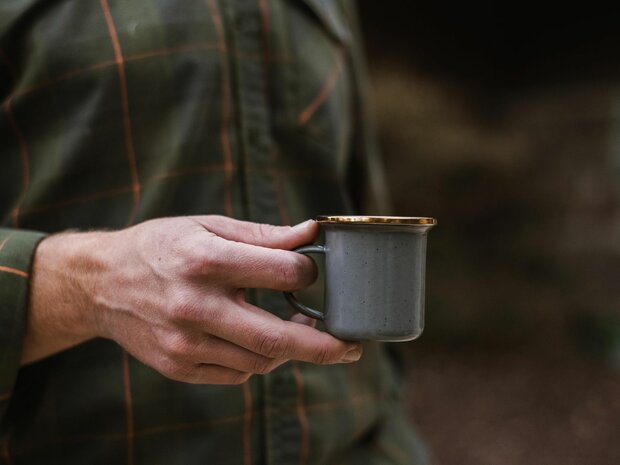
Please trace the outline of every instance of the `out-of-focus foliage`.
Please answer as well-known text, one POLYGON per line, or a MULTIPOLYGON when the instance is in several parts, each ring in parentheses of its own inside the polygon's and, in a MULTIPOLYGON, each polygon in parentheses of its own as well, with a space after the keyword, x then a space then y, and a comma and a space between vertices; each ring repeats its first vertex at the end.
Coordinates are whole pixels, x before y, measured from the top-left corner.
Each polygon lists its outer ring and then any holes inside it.
POLYGON ((397 214, 438 216, 439 224, 429 237, 426 340, 460 346, 509 347, 537 344, 549 350, 563 350, 566 344, 612 360, 620 352, 620 287, 616 284, 620 275, 620 62, 614 66, 614 49, 620 50, 620 36, 604 16, 575 14, 562 20, 549 14, 538 17, 525 11, 474 9, 446 12, 443 7, 411 4, 379 8, 378 2, 362 2, 380 135, 397 214))

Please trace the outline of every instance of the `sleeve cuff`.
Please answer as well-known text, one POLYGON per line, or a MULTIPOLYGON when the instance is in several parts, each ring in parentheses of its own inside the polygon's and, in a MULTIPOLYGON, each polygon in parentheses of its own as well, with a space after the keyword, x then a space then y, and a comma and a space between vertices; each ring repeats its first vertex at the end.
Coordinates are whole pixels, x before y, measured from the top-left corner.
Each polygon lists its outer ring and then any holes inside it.
POLYGON ((0 228, 0 418, 2 418, 10 399, 20 366, 22 343, 27 305, 29 279, 34 252, 38 243, 46 235, 38 232, 0 228))

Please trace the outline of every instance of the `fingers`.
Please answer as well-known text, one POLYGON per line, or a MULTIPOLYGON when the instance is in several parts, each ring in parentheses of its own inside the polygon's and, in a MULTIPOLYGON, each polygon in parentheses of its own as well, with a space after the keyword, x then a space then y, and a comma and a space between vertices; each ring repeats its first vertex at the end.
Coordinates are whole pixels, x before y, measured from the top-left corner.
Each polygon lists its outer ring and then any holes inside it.
POLYGON ((161 373, 165 376, 172 379, 192 384, 207 384, 230 385, 235 385, 242 384, 250 378, 252 374, 217 365, 201 364, 196 364, 192 365, 181 365, 170 372, 164 370, 161 373))
POLYGON ((219 259, 212 250, 206 262, 206 270, 213 279, 221 280, 236 288, 263 288, 286 291, 293 291, 305 288, 314 282, 317 276, 317 269, 313 260, 306 256, 295 252, 271 249, 247 244, 228 241, 222 241, 221 249, 217 252, 219 259), (208 269, 210 262, 213 269, 208 269), (217 261, 214 266, 213 261, 217 261))
MULTIPOLYGON (((236 331, 233 338, 246 348, 229 341, 203 334, 194 335, 189 339, 185 337, 171 337, 172 344, 165 344, 159 362, 152 364, 165 376, 180 381, 197 384, 240 384, 247 381, 252 374, 267 374, 290 359, 320 364, 350 363, 359 359, 362 351, 361 344, 341 341, 327 334, 297 323, 280 321, 285 328, 273 328, 248 334, 243 331, 236 331)), ((241 323, 240 328, 246 328, 241 323)))
POLYGON ((199 312, 190 312, 194 317, 183 319, 184 323, 175 325, 175 329, 153 332, 147 350, 139 351, 148 354, 144 357, 147 363, 169 378, 190 383, 211 384, 239 384, 244 382, 253 374, 267 374, 290 359, 325 365, 358 361, 362 354, 361 343, 341 341, 328 334, 306 325, 310 322, 299 316, 294 317, 305 324, 282 320, 272 314, 244 302, 222 296, 222 300, 214 302, 210 309, 199 312), (204 332, 196 328, 204 327, 204 332))
POLYGON ((177 337, 172 336, 165 350, 169 357, 182 363, 189 363, 201 365, 216 365, 229 368, 241 372, 253 374, 268 374, 287 360, 271 358, 253 352, 223 339, 203 333, 196 333, 189 338, 177 337))
POLYGON ((193 372, 193 376, 188 382, 195 384, 211 384, 236 385, 245 383, 252 375, 252 373, 243 372, 229 368, 216 365, 206 365, 198 365, 193 372))
POLYGON ((353 362, 359 360, 362 352, 361 343, 343 341, 323 332, 306 325, 288 321, 284 321, 269 313, 257 307, 246 303, 220 312, 216 321, 211 321, 209 331, 220 338, 227 340, 252 352, 273 359, 299 360, 321 365, 353 362))
POLYGON ((316 279, 317 271, 313 260, 303 255, 289 251, 294 247, 311 242, 318 232, 318 224, 311 220, 294 227, 282 227, 241 221, 219 216, 197 216, 192 218, 212 234, 209 241, 203 241, 192 249, 189 260, 190 272, 196 272, 203 279, 210 281, 223 282, 237 288, 265 288, 286 291, 293 291, 307 287, 316 279))
POLYGON ((227 217, 215 216, 198 216, 194 218, 203 225, 206 229, 227 240, 255 245, 268 248, 290 250, 296 247, 313 242, 318 232, 318 225, 315 221, 310 220, 295 226, 276 226, 249 222, 232 219, 227 217))

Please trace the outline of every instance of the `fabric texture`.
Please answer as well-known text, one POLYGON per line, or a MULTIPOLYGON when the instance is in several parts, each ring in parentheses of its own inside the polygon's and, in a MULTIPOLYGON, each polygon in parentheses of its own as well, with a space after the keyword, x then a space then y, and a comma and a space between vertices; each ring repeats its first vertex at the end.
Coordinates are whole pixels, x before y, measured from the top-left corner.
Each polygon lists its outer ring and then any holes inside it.
MULTIPOLYGON (((262 223, 293 224, 321 214, 357 213, 364 205, 386 214, 385 188, 366 103, 364 74, 354 10, 346 0, 13 0, 0 3, 0 322, 0 464, 238 464, 243 465, 394 464, 411 465, 425 462, 423 451, 409 427, 395 368, 382 344, 367 344, 360 363, 326 367, 289 362, 267 376, 255 376, 242 386, 190 385, 169 380, 135 360, 112 341, 97 339, 19 369, 30 264, 37 242, 46 234, 65 230, 118 229, 152 218, 176 215, 219 214, 262 223)), ((292 313, 279 292, 251 291, 251 301, 285 319, 292 313)), ((322 291, 318 284, 303 299, 320 307, 322 291)))

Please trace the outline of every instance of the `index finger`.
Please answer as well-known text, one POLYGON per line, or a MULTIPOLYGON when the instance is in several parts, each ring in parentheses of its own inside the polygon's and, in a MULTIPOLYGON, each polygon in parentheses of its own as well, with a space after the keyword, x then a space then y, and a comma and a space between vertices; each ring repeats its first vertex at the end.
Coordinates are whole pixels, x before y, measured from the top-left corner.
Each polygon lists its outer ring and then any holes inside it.
POLYGON ((217 277, 238 288, 262 288, 285 291, 293 291, 305 288, 315 281, 317 274, 317 267, 312 259, 299 253, 287 250, 275 249, 220 239, 220 245, 219 258, 212 258, 212 262, 217 261, 216 265, 217 277))

